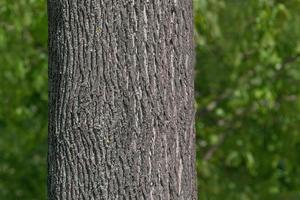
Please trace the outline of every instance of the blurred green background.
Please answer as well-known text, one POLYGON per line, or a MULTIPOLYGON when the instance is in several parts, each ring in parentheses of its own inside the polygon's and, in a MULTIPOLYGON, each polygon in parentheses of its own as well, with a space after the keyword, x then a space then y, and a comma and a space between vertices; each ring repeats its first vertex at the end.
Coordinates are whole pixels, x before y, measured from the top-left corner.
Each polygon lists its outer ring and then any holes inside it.
MULTIPOLYGON (((195 35, 197 58, 195 83, 196 91, 197 167, 199 200, 300 200, 300 47, 300 0, 194 0, 195 35)), ((0 200, 39 200, 46 199, 47 102, 47 20, 45 0, 0 0, 0 200)))

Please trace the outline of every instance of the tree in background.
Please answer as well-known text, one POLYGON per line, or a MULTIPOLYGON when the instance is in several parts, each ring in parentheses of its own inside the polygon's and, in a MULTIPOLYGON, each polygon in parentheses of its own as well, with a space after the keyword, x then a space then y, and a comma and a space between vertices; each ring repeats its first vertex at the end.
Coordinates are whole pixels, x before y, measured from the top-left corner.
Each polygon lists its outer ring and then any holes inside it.
POLYGON ((196 118, 198 157, 198 174, 200 199, 218 200, 223 199, 253 200, 270 199, 287 199, 291 200, 300 198, 299 180, 300 172, 299 166, 300 128, 300 70, 299 66, 300 54, 300 2, 296 0, 285 1, 275 0, 197 0, 195 4, 195 21, 197 45, 196 86, 196 92, 197 114, 196 118))
POLYGON ((46 195, 46 179, 47 119, 47 98, 48 94, 47 77, 47 28, 46 5, 43 0, 25 0, 19 1, 1 0, 0 3, 0 199, 7 200, 25 199, 32 200, 38 200, 45 199, 46 195))
POLYGON ((194 56, 192 6, 192 0, 175 1, 100 1, 92 0, 77 2, 48 0, 49 35, 49 132, 48 165, 48 200, 65 199, 112 199, 145 199, 196 200, 196 194, 194 114, 194 56))

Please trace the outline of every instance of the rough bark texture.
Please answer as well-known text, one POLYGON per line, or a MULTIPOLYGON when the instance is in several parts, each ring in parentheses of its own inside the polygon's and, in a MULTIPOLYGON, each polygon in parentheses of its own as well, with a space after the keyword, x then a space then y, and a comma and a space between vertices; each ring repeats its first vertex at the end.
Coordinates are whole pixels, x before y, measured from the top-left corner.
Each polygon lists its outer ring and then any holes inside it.
POLYGON ((196 200, 196 191, 195 176, 193 69, 194 59, 192 5, 192 0, 48 0, 49 34, 49 139, 48 166, 48 199, 53 200, 100 199, 115 200, 119 199, 154 200, 196 200))

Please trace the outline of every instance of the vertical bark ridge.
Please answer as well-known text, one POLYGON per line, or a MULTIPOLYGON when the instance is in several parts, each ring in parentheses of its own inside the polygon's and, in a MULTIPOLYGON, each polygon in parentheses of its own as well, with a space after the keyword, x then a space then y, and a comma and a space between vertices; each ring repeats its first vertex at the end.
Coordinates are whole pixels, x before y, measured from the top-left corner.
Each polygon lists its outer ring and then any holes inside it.
POLYGON ((194 127, 193 64, 194 60, 193 43, 192 0, 73 0, 48 0, 49 32, 49 141, 48 164, 48 196, 50 200, 59 199, 90 199, 183 200, 196 199, 194 140, 194 127))

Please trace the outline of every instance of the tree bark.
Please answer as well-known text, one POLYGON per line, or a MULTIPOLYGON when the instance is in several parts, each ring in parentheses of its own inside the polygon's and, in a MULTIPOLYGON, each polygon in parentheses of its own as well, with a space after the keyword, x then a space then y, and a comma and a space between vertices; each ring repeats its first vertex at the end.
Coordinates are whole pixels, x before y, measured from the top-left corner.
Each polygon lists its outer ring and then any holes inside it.
POLYGON ((121 199, 152 200, 196 200, 195 154, 193 65, 194 61, 192 0, 48 0, 49 34, 49 125, 48 168, 48 200, 104 199, 111 200, 121 199))

